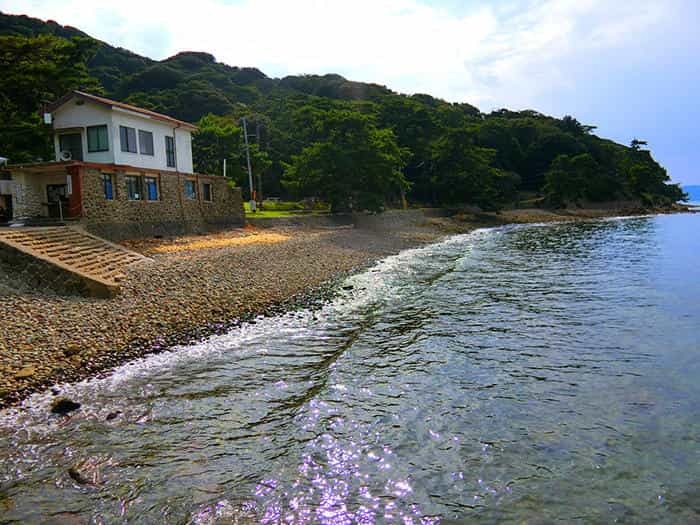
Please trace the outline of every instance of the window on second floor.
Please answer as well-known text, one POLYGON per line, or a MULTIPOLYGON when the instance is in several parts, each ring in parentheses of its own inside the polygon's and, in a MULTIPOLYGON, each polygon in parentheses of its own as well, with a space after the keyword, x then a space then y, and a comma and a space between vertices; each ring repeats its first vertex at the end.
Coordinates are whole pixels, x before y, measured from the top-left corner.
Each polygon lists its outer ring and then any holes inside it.
POLYGON ((144 177, 145 189, 145 193, 147 201, 159 201, 159 190, 158 179, 155 177, 144 177))
POLYGON ((127 194, 127 198, 130 200, 143 200, 143 196, 142 189, 143 184, 142 177, 138 176, 126 176, 125 179, 127 194))
POLYGON ((166 163, 168 167, 176 167, 175 144, 174 137, 170 136, 165 136, 166 163))
POLYGON ((82 138, 80 133, 69 133, 59 135, 59 145, 61 153, 66 151, 70 153, 70 157, 74 160, 83 160, 83 155, 82 138))
POLYGON ((136 132, 135 128, 120 126, 120 133, 121 151, 124 152, 137 153, 137 149, 136 132))
POLYGON ((184 185, 184 193, 186 198, 190 200, 197 200, 197 186, 195 180, 185 180, 184 185))
POLYGON ((108 131, 106 125, 101 125, 97 126, 87 126, 87 140, 88 152, 103 152, 109 150, 108 141, 108 131))
POLYGON ((144 155, 154 156, 154 150, 153 133, 148 131, 140 130, 138 131, 139 139, 139 152, 144 155))

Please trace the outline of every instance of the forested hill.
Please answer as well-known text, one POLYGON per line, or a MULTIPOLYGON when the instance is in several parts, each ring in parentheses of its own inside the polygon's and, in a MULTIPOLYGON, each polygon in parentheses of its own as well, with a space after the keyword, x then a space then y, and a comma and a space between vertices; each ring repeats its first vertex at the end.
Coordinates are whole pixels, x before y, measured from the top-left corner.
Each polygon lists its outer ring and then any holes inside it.
POLYGON ((40 122, 38 108, 71 89, 81 88, 197 123, 201 128, 194 141, 195 168, 201 172, 221 173, 221 158, 230 158, 227 175, 243 186, 240 117, 247 117, 253 138, 253 165, 267 194, 293 198, 316 197, 330 202, 334 209, 355 208, 378 209, 406 197, 411 202, 436 205, 477 204, 486 208, 498 208, 525 196, 554 206, 603 200, 635 198, 656 205, 678 201, 683 195, 639 139, 627 147, 595 136, 594 129, 569 116, 559 119, 531 111, 499 110, 486 115, 470 104, 451 103, 423 94, 405 96, 380 85, 350 81, 338 75, 269 77, 257 69, 227 66, 205 52, 184 52, 158 62, 91 38, 80 30, 28 17, 0 14, 0 142, 0 154, 16 162, 49 158, 48 132, 40 122))

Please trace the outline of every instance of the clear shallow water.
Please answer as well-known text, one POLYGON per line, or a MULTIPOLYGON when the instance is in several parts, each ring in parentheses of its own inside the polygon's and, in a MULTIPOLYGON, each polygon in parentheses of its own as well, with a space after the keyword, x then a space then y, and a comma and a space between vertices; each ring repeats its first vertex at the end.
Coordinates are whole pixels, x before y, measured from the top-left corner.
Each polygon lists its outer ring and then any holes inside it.
POLYGON ((684 215, 553 225, 515 226, 479 231, 393 257, 348 280, 354 287, 318 312, 299 312, 259 321, 200 344, 147 358, 121 368, 107 378, 65 387, 63 392, 84 405, 69 418, 46 415, 51 393, 33 396, 21 411, 0 411, 0 523, 80 522, 110 523, 332 523, 504 521, 627 522, 698 522, 700 511, 700 216, 684 215))

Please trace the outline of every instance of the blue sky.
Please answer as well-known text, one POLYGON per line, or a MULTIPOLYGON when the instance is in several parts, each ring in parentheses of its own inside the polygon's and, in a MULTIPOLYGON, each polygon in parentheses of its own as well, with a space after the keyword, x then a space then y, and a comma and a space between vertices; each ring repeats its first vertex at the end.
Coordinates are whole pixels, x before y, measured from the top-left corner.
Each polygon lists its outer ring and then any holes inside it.
POLYGON ((470 102, 486 112, 496 108, 531 109, 558 116, 572 114, 585 123, 598 126, 598 134, 626 143, 635 137, 647 140, 657 159, 667 167, 674 181, 700 185, 700 105, 697 93, 700 82, 700 32, 695 27, 700 21, 699 0, 409 0, 199 0, 195 3, 130 0, 0 0, 0 11, 21 13, 78 27, 93 36, 159 60, 183 50, 210 51, 218 60, 232 65, 257 67, 270 76, 306 73, 339 73, 354 80, 378 82, 403 93, 425 92, 452 101, 470 102))

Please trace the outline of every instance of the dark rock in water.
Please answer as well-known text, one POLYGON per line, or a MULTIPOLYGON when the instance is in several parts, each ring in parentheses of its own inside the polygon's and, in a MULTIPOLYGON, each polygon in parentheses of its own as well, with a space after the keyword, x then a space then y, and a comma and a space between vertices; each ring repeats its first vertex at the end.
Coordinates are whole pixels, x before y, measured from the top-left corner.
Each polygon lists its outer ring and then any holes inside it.
POLYGON ((354 288, 354 286, 352 285, 347 285, 342 287, 343 290, 353 290, 354 288))
POLYGON ((106 417, 106 421, 110 421, 118 417, 121 413, 121 411, 110 412, 106 417))
POLYGON ((51 412, 55 414, 60 414, 64 415, 69 413, 80 408, 81 404, 66 398, 59 398, 54 401, 51 406, 51 412))
POLYGON ((68 468, 68 475, 77 483, 83 485, 91 483, 89 479, 82 475, 75 467, 68 468))

